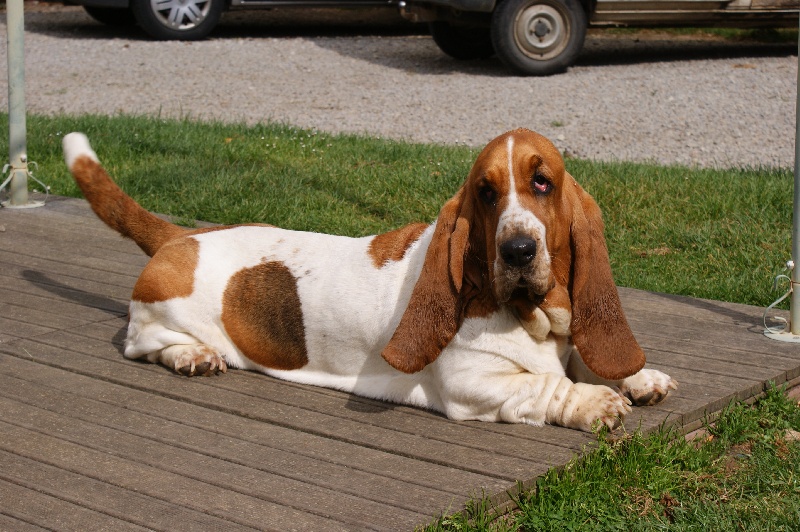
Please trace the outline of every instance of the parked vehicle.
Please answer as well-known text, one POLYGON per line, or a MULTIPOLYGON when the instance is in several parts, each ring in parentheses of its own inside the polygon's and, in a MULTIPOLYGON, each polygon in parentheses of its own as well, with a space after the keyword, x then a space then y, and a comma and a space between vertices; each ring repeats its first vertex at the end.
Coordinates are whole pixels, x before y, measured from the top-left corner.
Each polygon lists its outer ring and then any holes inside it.
POLYGON ((396 5, 403 17, 415 22, 428 23, 434 41, 447 54, 457 59, 476 59, 496 55, 512 72, 522 75, 545 75, 563 71, 573 64, 581 50, 588 27, 619 26, 651 27, 667 26, 781 27, 798 25, 798 0, 68 0, 73 4, 82 5, 91 16, 101 22, 112 25, 137 24, 153 38, 164 40, 193 40, 205 38, 216 26, 223 10, 264 8, 337 7, 351 8, 396 5))

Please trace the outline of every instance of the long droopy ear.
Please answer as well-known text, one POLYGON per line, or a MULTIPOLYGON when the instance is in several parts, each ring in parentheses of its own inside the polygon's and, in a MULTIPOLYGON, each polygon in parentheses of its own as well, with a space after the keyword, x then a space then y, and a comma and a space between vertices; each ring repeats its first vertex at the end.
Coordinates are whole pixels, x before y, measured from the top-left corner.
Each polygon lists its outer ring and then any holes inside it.
POLYGON ((381 354, 392 367, 406 373, 413 373, 421 370, 436 359, 456 333, 463 317, 463 302, 460 294, 463 280, 464 260, 468 249, 470 229, 469 208, 465 208, 465 191, 462 187, 459 193, 445 204, 439 214, 433 236, 427 251, 421 273, 414 288, 408 305, 392 338, 381 354))
POLYGON ((604 228, 600 210, 594 199, 579 186, 573 179, 567 186, 574 189, 573 218, 571 226, 572 266, 572 313, 571 330, 574 343, 587 367, 599 377, 610 380, 620 380, 638 372, 645 365, 645 355, 634 337, 625 317, 612 274, 603 232, 604 228))

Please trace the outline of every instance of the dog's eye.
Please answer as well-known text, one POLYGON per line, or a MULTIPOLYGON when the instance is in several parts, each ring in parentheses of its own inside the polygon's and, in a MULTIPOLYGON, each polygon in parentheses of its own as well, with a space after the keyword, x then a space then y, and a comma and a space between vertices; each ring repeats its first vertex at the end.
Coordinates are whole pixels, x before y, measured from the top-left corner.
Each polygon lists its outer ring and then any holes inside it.
POLYGON ((480 188, 478 193, 481 200, 488 205, 492 205, 495 204, 497 197, 497 193, 490 185, 485 185, 480 188))
POLYGON ((546 195, 550 193, 553 187, 551 182, 541 174, 537 172, 532 179, 532 186, 536 194, 541 195, 546 195))

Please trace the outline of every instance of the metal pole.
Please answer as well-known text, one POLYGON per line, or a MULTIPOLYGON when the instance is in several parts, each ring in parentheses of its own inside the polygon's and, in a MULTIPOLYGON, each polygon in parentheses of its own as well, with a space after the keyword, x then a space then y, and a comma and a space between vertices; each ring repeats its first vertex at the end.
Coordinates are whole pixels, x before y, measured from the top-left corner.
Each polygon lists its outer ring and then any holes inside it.
MULTIPOLYGON (((789 276, 791 287, 788 293, 790 308, 788 326, 780 330, 772 330, 768 327, 763 334, 772 339, 788 342, 800 343, 800 297, 798 293, 800 289, 800 35, 798 41, 798 70, 797 77, 798 89, 796 93, 796 124, 794 178, 793 189, 793 212, 791 258, 787 265, 790 269, 789 276)), ((770 306, 770 308, 783 300, 787 296, 784 296, 770 306)), ((765 314, 765 326, 766 324, 766 312, 765 314)))
POLYGON ((9 192, 9 205, 15 206, 27 204, 28 200, 27 178, 26 131, 25 97, 24 90, 24 9, 23 0, 7 0, 8 77, 9 115, 9 153, 12 176, 9 192))
POLYGON ((8 201, 3 203, 3 207, 22 208, 41 206, 44 202, 30 202, 28 198, 28 162, 26 150, 26 118, 25 95, 24 58, 24 7, 23 0, 7 0, 7 33, 9 124, 9 161, 10 175, 7 180, 9 184, 8 201))
POLYGON ((792 289, 790 297, 790 331, 792 335, 800 335, 800 300, 798 300, 798 290, 800 290, 800 248, 800 35, 798 41, 798 91, 796 97, 796 126, 795 149, 794 182, 793 205, 792 248, 792 260, 795 266, 791 270, 791 277, 792 289))

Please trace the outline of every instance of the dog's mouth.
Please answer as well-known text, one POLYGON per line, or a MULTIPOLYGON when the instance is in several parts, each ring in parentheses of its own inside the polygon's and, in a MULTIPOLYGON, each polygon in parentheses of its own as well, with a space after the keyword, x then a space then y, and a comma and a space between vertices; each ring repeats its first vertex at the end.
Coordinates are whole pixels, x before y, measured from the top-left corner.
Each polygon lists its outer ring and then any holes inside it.
POLYGON ((506 276, 505 287, 500 287, 502 292, 497 294, 502 303, 511 300, 528 300, 538 305, 544 298, 546 294, 551 288, 548 283, 539 282, 539 279, 532 279, 533 275, 527 275, 521 272, 506 276))
POLYGON ((550 287, 538 282, 532 282, 524 276, 520 276, 517 282, 517 286, 512 293, 513 296, 525 294, 529 299, 533 300, 537 298, 543 298, 550 289, 550 287))
POLYGON ((544 294, 539 294, 530 290, 529 287, 521 286, 512 291, 509 301, 518 300, 526 300, 532 303, 537 306, 543 302, 545 296, 544 294))

